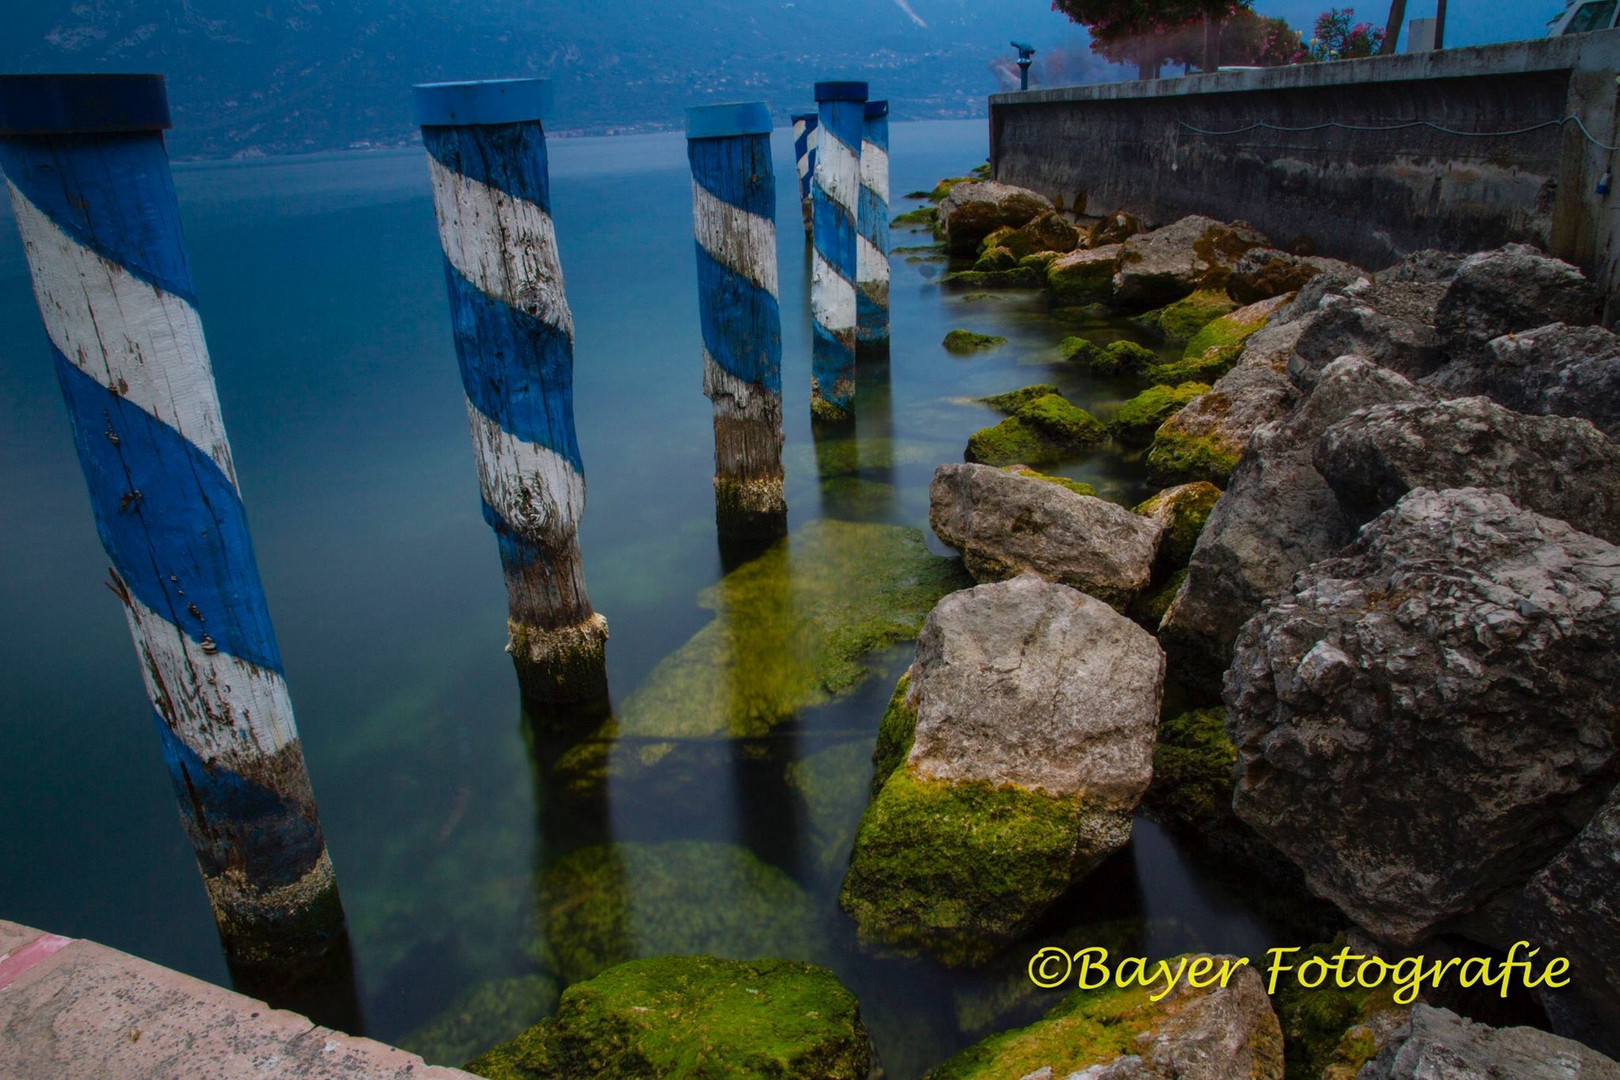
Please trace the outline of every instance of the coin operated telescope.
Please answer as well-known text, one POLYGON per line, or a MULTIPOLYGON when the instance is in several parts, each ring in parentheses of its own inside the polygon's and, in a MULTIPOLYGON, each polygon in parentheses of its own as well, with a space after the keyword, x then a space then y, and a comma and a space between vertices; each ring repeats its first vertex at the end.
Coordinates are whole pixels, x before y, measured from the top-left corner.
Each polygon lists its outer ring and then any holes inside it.
POLYGON ((1029 88, 1029 71, 1033 56, 1036 50, 1033 46, 1012 40, 1011 45, 1018 51, 1018 58, 1017 63, 1020 70, 1020 90, 1026 92, 1029 88))

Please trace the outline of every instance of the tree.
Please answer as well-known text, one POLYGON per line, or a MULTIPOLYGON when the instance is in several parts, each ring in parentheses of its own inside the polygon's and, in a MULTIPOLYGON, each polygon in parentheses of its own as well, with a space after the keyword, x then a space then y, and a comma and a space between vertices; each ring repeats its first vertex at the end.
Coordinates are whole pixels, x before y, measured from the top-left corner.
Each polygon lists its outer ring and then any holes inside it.
POLYGON ((1372 56, 1379 51, 1385 39, 1384 31, 1367 22, 1353 23, 1354 9, 1331 8, 1319 16, 1315 22, 1314 35, 1308 50, 1309 58, 1320 61, 1358 58, 1372 56))
POLYGON ((1141 79, 1157 78, 1165 60, 1201 61, 1205 71, 1214 70, 1219 59, 1220 28, 1238 12, 1250 9, 1251 0, 1054 0, 1051 7, 1090 29, 1093 51, 1114 62, 1135 62, 1141 79))
POLYGON ((1269 67, 1302 62, 1307 56, 1301 34, 1290 27, 1286 20, 1278 17, 1264 17, 1246 9, 1237 13, 1224 27, 1220 47, 1221 64, 1269 67))

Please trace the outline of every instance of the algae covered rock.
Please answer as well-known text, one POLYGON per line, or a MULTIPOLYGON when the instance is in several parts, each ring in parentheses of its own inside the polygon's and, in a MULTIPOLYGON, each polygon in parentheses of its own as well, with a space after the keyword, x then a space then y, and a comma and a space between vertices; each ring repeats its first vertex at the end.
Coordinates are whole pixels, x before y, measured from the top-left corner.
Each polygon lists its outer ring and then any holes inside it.
POLYGON ((1067 477, 1043 474, 1024 464, 1017 464, 1006 466, 1002 466, 1003 470, 1019 476, 1057 484, 1077 494, 1095 497, 1097 493, 1093 485, 1067 477))
POLYGON ((556 979, 549 975, 530 974, 487 981, 471 988, 436 1017, 399 1041, 400 1047, 420 1056, 430 1064, 458 1066, 493 1043, 513 1038, 551 1013, 558 1003, 559 991, 556 979))
POLYGON ((619 737, 660 738, 760 735, 808 707, 825 703, 855 687, 869 673, 863 658, 881 648, 913 638, 936 600, 964 583, 956 561, 931 554, 919 530, 827 519, 809 524, 700 594, 699 604, 716 612, 715 618, 657 666, 620 709, 612 733, 619 737))
POLYGON ((1048 580, 1071 586, 1121 608, 1148 585, 1163 529, 1159 524, 1109 502, 1070 491, 1061 486, 982 465, 941 465, 930 486, 930 524, 940 539, 962 551, 967 568, 979 581, 1000 580, 1032 572, 1048 580))
POLYGON ((1127 446, 1147 446, 1152 442, 1155 433, 1163 423, 1191 402, 1212 389, 1207 383, 1187 382, 1177 386, 1153 386, 1123 404, 1109 425, 1109 430, 1115 439, 1127 446))
MULTIPOLYGON (((929 1074, 929 1080, 1011 1080, 1033 1076, 1101 1080, 1283 1080, 1283 1051, 1279 1027, 1259 975, 1250 967, 1235 967, 1234 957, 1210 957, 1200 983, 1210 978, 1215 984, 1194 988, 1184 976, 1167 994, 1163 975, 1146 987, 1134 984, 1123 989, 1111 984, 1096 990, 1075 990, 1034 1025, 994 1035, 966 1049, 929 1074), (1213 977, 1224 962, 1231 974, 1223 987, 1213 977)), ((1200 962, 1194 955, 1168 961, 1172 967, 1200 962)))
POLYGON ((1154 338, 1172 345, 1184 345, 1209 323, 1234 311, 1239 306, 1223 291, 1200 289, 1181 299, 1137 318, 1134 322, 1154 338))
POLYGON ((1060 304, 1079 305, 1110 301, 1114 295, 1115 287, 1114 280, 1119 268, 1123 246, 1114 244, 1090 249, 1082 249, 1063 255, 1049 264, 1046 273, 1046 283, 1055 302, 1060 304))
POLYGON ((1119 377, 1139 375, 1158 362, 1158 354, 1144 346, 1126 339, 1099 345, 1083 337, 1072 336, 1064 339, 1059 346, 1068 362, 1082 365, 1094 374, 1106 377, 1119 377))
POLYGON ((1006 343, 1007 339, 1001 336, 982 334, 962 329, 956 329, 947 333, 942 343, 946 350, 957 353, 972 353, 997 347, 1006 343))
POLYGON ((765 863, 739 845, 683 839, 662 843, 621 843, 588 847, 567 855, 539 875, 539 925, 564 982, 575 983, 628 960, 650 956, 703 954, 737 958, 774 955, 806 960, 819 955, 816 908, 806 893, 784 872, 765 863))
POLYGON ((1114 277, 1114 297, 1121 306, 1139 311, 1159 307, 1180 299, 1201 288, 1222 290, 1234 264, 1247 251, 1266 244, 1264 235, 1242 223, 1229 225, 1202 216, 1191 216, 1159 229, 1133 236, 1122 244, 1119 268, 1114 277))
POLYGON ((997 410, 1010 415, 1016 413, 1025 406, 1042 397, 1058 394, 1058 388, 1049 384, 1033 384, 1019 389, 981 398, 981 402, 997 410))
POLYGON ((972 268, 976 271, 996 271, 1014 269, 1019 263, 1020 255, 1010 248, 1003 246, 995 246, 987 249, 979 257, 972 268))
POLYGON ((1427 1080, 1432 1077, 1448 1080, 1574 1080, 1620 1080, 1620 1064, 1579 1043, 1528 1027, 1494 1028, 1469 1021, 1448 1010, 1420 1004, 1413 1007, 1405 1024, 1395 1032, 1376 1057, 1359 1075, 1360 1080, 1427 1080))
POLYGON ((1002 226, 1020 227, 1054 208, 1048 199, 1030 190, 996 182, 975 180, 953 183, 939 206, 940 227, 951 252, 958 255, 972 255, 984 238, 1002 226))
POLYGON ((1217 379, 1237 364, 1249 339, 1266 327, 1271 319, 1292 298, 1285 296, 1252 304, 1212 319, 1196 331, 1186 343, 1181 366, 1168 365, 1166 371, 1154 381, 1168 381, 1173 378, 1205 376, 1217 379), (1178 371, 1195 372, 1195 376, 1177 376, 1178 371))
POLYGON ((1234 265, 1226 285, 1227 293, 1239 304, 1247 305, 1297 292, 1314 278, 1327 271, 1358 276, 1360 272, 1348 264, 1320 257, 1294 255, 1272 248, 1258 248, 1245 253, 1234 265))
POLYGON ((1377 939, 1408 947, 1464 920, 1477 939, 1507 946, 1506 908, 1536 872, 1570 842, 1610 789, 1620 756, 1614 720, 1620 708, 1620 548, 1478 488, 1417 490, 1363 529, 1351 553, 1311 564, 1240 633, 1225 687, 1229 731, 1239 751, 1239 781, 1233 805, 1239 816, 1303 870, 1312 892, 1331 901, 1377 939))
POLYGON ((949 964, 981 960, 1021 932, 1075 880, 1128 840, 1132 812, 1150 777, 1153 733, 1162 691, 1164 659, 1151 636, 1100 602, 1070 589, 1026 576, 953 594, 932 612, 919 640, 916 663, 886 714, 875 763, 882 781, 860 824, 840 899, 866 937, 904 948, 926 947, 949 964))
POLYGON ((600 1077, 634 1077, 649 1080, 754 1080, 759 1077, 793 1077, 808 1080, 866 1080, 875 1073, 876 1059, 855 998, 830 971, 807 964, 771 959, 744 962, 701 956, 644 959, 620 965, 565 991, 556 1015, 468 1063, 467 1069, 490 1080, 595 1080, 600 1077))
POLYGON ((1224 825, 1229 818, 1238 752, 1225 732, 1225 708, 1191 710, 1160 722, 1154 753, 1153 782, 1144 800, 1157 819, 1184 831, 1201 831, 1224 825))
POLYGON ((1086 247, 1095 248, 1121 243, 1144 230, 1141 221, 1133 215, 1122 211, 1117 211, 1096 223, 1087 233, 1086 247))
POLYGON ((824 873, 841 867, 847 859, 856 826, 868 794, 872 755, 863 741, 840 743, 797 759, 787 767, 785 778, 788 787, 798 793, 805 805, 807 833, 816 869, 824 873))
MULTIPOLYGON (((1297 980, 1283 979, 1278 984, 1274 1000, 1283 1032, 1287 1080, 1353 1080, 1360 1068, 1373 1058, 1388 1036, 1406 1020, 1409 1009, 1395 1003, 1389 984, 1371 990, 1355 985, 1346 988, 1329 979, 1318 987, 1304 988, 1297 980)), ((1333 942, 1315 944, 1288 956, 1288 963, 1301 964, 1314 959, 1329 963, 1342 952, 1350 956, 1366 955, 1367 950, 1348 947, 1342 935, 1333 942)))
POLYGON ((970 437, 964 456, 967 461, 992 465, 1025 464, 1045 464, 1082 453, 1107 437, 1106 428, 1091 415, 1055 393, 1023 396, 1007 419, 970 437))
POLYGON ((1222 493, 1215 485, 1199 481, 1162 490, 1132 510, 1159 523, 1164 529, 1159 550, 1160 567, 1180 568, 1187 564, 1208 519, 1222 493))

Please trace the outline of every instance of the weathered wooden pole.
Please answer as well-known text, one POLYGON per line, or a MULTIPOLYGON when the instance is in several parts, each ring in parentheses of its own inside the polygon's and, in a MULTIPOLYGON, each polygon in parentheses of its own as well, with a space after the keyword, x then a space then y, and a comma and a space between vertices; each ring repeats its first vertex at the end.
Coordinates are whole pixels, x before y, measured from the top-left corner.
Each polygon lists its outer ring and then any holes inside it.
POLYGON ((857 343, 863 350, 885 350, 889 344, 890 239, 889 232, 889 109, 887 101, 868 101, 865 105, 863 138, 860 162, 860 186, 857 221, 857 343))
POLYGON ((577 531, 587 495, 572 411, 573 329, 551 216, 546 141, 540 117, 549 102, 549 80, 509 79, 420 85, 415 88, 415 107, 428 157, 459 365, 466 394, 485 517, 495 532, 508 591, 510 650, 525 698, 538 704, 560 704, 595 699, 606 692, 605 648, 608 626, 588 601, 577 531))
POLYGON ((856 326, 856 220, 860 186, 860 155, 864 132, 864 106, 868 90, 866 82, 819 82, 814 89, 819 108, 818 146, 812 191, 814 249, 812 271, 813 350, 811 407, 813 417, 824 422, 846 423, 854 420, 856 326))
POLYGON ((815 165, 819 117, 814 113, 792 115, 792 125, 803 222, 806 237, 812 234, 812 210, 811 187, 815 165))
POLYGON ((320 824, 238 486, 199 315, 162 131, 171 125, 163 78, 157 75, 0 76, 0 156, 101 540, 111 564, 109 587, 124 607, 155 718, 157 733, 228 957, 234 964, 294 971, 313 964, 345 935, 342 907, 320 824))
POLYGON ((782 460, 781 336, 775 222, 776 196, 770 144, 771 118, 766 104, 755 102, 688 108, 686 126, 693 181, 693 213, 703 345, 703 387, 714 408, 716 517, 722 537, 781 536, 787 532, 782 460))

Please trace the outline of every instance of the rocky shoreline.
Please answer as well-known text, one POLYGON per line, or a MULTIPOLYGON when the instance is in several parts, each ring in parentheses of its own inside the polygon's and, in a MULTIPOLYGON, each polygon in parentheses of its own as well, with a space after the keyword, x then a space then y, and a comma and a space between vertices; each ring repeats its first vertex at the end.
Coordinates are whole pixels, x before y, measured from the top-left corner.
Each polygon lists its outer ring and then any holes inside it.
MULTIPOLYGON (((1040 289, 1052 307, 1126 318, 1162 350, 1070 339, 1067 362, 1141 387, 1106 425, 1043 384, 984 399, 1006 418, 970 438, 962 462, 940 465, 930 487, 930 523, 977 583, 942 596, 923 622, 914 660, 879 723, 869 801, 850 845, 839 902, 869 946, 971 967, 1001 962, 1070 888, 1128 840, 1139 807, 1188 837, 1255 890, 1297 898, 1323 936, 1310 955, 1491 955, 1522 940, 1571 962, 1568 986, 1532 992, 1548 1029, 1476 1022, 1469 997, 1405 1003, 1357 986, 1270 992, 1252 968, 1215 987, 1162 983, 1072 992, 1033 1025, 997 1031, 933 1069, 934 1079, 1087 1080, 1620 1076, 1620 680, 1620 338, 1599 325, 1600 297, 1577 269, 1520 245, 1467 256, 1423 251, 1376 272, 1273 246, 1254 226, 1191 217, 1152 230, 1125 214, 1080 222, 1033 192, 966 176, 942 182, 902 223, 930 229, 963 268, 942 277, 945 287, 1040 289), (1160 492, 1132 508, 1102 499, 1087 485, 1036 471, 1108 441, 1141 452, 1160 492)), ((879 1076, 854 997, 814 965, 698 959, 595 965, 563 993, 557 1015, 469 1066, 489 1078, 604 1075, 879 1076)), ((1000 343, 966 334, 945 346, 968 354, 1000 343)))

